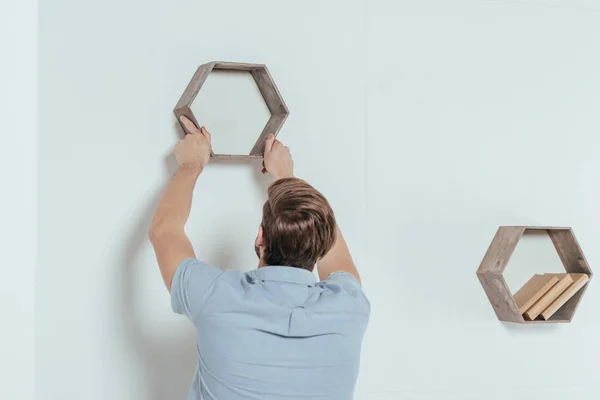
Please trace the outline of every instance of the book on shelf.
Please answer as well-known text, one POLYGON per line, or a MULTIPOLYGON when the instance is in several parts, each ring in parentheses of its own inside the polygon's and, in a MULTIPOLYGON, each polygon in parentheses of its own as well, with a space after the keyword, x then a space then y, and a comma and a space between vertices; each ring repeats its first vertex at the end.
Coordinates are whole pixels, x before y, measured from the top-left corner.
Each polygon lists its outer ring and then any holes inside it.
POLYGON ((566 274, 547 274, 558 277, 559 281, 554 285, 533 304, 524 314, 525 319, 528 320, 533 321, 569 287, 573 283, 573 279, 570 275, 565 273, 566 274))
POLYGON ((540 314, 543 320, 547 320, 553 315, 570 299, 589 281, 589 275, 582 273, 572 273, 567 274, 572 278, 573 282, 544 310, 540 314))
POLYGON ((515 293, 514 297, 520 314, 524 314, 527 310, 557 283, 559 282, 559 278, 557 276, 550 274, 536 274, 520 289, 515 293))

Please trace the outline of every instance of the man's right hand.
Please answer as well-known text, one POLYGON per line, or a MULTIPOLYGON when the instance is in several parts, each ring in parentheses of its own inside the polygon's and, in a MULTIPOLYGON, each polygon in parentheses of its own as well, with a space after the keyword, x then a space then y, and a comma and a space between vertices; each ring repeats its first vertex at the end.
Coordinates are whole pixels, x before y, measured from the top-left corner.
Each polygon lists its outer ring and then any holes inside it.
POLYGON ((266 141, 263 164, 263 174, 269 172, 276 180, 293 177, 293 166, 294 166, 290 151, 288 147, 283 145, 279 140, 277 140, 273 134, 269 134, 266 141))

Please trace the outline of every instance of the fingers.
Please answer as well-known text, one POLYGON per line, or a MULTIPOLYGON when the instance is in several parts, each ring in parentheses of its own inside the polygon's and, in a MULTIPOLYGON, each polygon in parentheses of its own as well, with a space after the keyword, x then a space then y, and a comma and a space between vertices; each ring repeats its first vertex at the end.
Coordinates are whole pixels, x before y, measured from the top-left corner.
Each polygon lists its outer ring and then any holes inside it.
POLYGON ((202 125, 201 131, 200 131, 209 142, 211 142, 211 135, 209 131, 203 126, 202 125))
POLYGON ((180 120, 184 127, 188 134, 197 134, 201 133, 200 131, 191 120, 184 116, 180 116, 180 120))
POLYGON ((209 143, 211 143, 211 134, 203 125, 199 130, 191 120, 184 116, 180 116, 180 120, 184 126, 187 132, 192 135, 199 135, 204 138, 208 140, 209 143))
POLYGON ((275 137, 275 135, 271 133, 269 133, 266 140, 265 145, 265 154, 270 152, 271 151, 276 140, 275 137))

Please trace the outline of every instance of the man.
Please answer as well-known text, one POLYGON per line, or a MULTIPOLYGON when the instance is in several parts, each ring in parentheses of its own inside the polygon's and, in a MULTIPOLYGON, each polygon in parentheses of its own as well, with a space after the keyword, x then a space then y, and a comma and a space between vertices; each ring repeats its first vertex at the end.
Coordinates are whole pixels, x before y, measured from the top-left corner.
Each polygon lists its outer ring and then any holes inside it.
POLYGON ((189 215, 195 183, 210 158, 211 136, 203 126, 199 131, 188 119, 182 118, 189 133, 174 148, 179 167, 165 191, 155 213, 149 235, 154 248, 164 281, 171 294, 173 310, 188 317, 197 327, 198 364, 188 399, 232 400, 251 399, 323 399, 339 400, 352 399, 359 368, 361 342, 369 319, 370 306, 360 286, 360 278, 343 237, 336 224, 333 211, 324 196, 305 182, 293 177, 293 163, 289 149, 270 134, 266 142, 263 173, 269 173, 276 179, 269 189, 255 245, 259 259, 258 268, 246 273, 232 270, 222 271, 197 259, 191 244, 183 229, 189 215), (320 282, 311 271, 316 263, 320 282))

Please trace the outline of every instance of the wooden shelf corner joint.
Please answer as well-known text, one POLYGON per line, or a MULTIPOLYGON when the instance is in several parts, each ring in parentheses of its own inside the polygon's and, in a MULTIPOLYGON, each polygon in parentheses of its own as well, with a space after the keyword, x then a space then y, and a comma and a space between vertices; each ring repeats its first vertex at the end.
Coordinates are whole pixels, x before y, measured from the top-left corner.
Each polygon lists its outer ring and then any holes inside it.
POLYGON ((211 153, 211 157, 227 159, 251 159, 262 158, 264 151, 267 136, 270 132, 277 136, 288 116, 289 111, 266 65, 246 63, 218 61, 214 61, 199 66, 176 105, 173 111, 184 132, 188 133, 179 120, 181 116, 185 116, 189 119, 198 127, 200 126, 190 107, 212 70, 245 71, 250 72, 260 92, 271 115, 264 128, 259 134, 253 147, 249 154, 217 154, 211 153))
POLYGON ((500 321, 524 324, 555 323, 566 323, 571 322, 579 304, 591 280, 593 274, 571 228, 567 227, 519 226, 500 226, 497 231, 477 271, 478 278, 497 316, 500 321), (539 320, 529 321, 525 319, 520 311, 515 298, 502 275, 519 241, 525 232, 534 230, 547 232, 567 273, 582 273, 588 275, 589 279, 581 289, 563 305, 547 320, 539 320))

